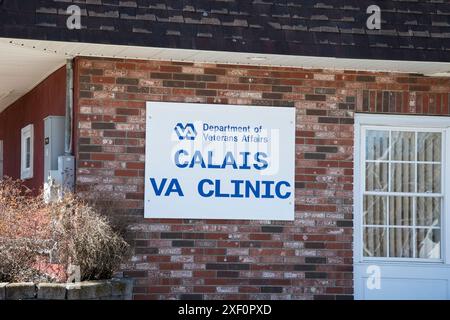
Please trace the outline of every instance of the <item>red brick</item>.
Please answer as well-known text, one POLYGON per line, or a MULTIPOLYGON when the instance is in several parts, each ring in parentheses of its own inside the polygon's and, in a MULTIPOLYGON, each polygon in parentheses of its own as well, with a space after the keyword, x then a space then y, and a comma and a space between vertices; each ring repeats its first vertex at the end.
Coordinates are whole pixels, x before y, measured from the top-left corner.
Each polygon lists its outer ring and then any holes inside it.
POLYGON ((126 169, 130 169, 143 170, 145 167, 145 163, 141 162, 137 163, 127 163, 126 167, 128 168, 126 169))
POLYGON ((169 293, 170 291, 170 287, 168 286, 152 286, 148 288, 148 292, 151 293, 169 293))
POLYGON ((115 160, 115 156, 114 154, 100 153, 92 153, 91 155, 91 159, 94 160, 106 161, 110 161, 115 160))
POLYGON ((272 238, 271 234, 250 234, 249 237, 250 240, 271 240, 272 238))
POLYGON ((164 66, 160 66, 160 71, 162 72, 179 73, 182 71, 182 67, 179 66, 163 65, 164 66))
POLYGON ((136 109, 129 109, 123 108, 119 108, 116 110, 116 114, 119 115, 138 115, 140 114, 140 110, 136 109))
POLYGON ((128 177, 134 177, 138 176, 138 171, 134 170, 115 170, 114 174, 116 175, 114 176, 123 177, 121 176, 128 177))
POLYGON ((115 78, 113 77, 107 77, 97 76, 93 76, 92 79, 92 83, 97 83, 114 84, 115 82, 115 78))
POLYGON ((117 62, 116 64, 116 68, 119 69, 134 70, 136 69, 136 65, 135 63, 125 62, 117 62))

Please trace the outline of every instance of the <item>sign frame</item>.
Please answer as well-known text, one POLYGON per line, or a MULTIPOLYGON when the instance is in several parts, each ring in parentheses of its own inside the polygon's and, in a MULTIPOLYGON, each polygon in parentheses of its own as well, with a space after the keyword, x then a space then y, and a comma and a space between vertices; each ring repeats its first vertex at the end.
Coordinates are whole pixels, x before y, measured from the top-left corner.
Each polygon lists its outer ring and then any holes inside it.
MULTIPOLYGON (((144 217, 150 219, 183 219, 293 221, 295 217, 296 107, 281 107, 165 102, 146 102, 145 178, 144 217), (191 152, 177 153, 187 148, 175 147, 168 157, 168 147, 160 137, 167 137, 170 133, 170 144, 187 146, 206 139, 205 132, 209 132, 208 126, 220 132, 215 138, 227 137, 229 133, 224 134, 220 130, 235 129, 234 133, 238 142, 230 142, 233 148, 240 148, 241 139, 250 132, 255 133, 260 126, 259 134, 248 134, 254 139, 247 142, 249 148, 260 150, 261 145, 270 148, 272 143, 278 148, 277 167, 272 165, 273 159, 269 152, 251 152, 246 149, 234 153, 242 156, 248 153, 248 163, 243 160, 239 166, 230 160, 225 168, 217 168, 218 164, 211 164, 214 153, 210 156, 211 150, 201 152, 193 147, 194 158, 189 158, 191 152), (174 159, 171 164, 171 169, 166 166, 169 159, 174 159), (201 159, 195 156, 196 151, 203 155, 201 159), (264 166, 264 155, 267 156, 267 166, 264 166), (224 185, 225 192, 218 190, 224 185), (221 180, 231 176, 235 177, 227 180, 221 180), (204 197, 212 192, 214 196, 204 197), (270 174, 262 171, 275 171, 270 174), (258 199, 250 198, 256 194, 258 199), (232 181, 232 186, 225 184, 232 181), (179 184, 173 183, 176 178, 179 184), (249 163, 253 161, 252 168, 249 163), (193 191, 196 187, 198 192, 193 191)), ((208 143, 215 146, 215 141, 201 141, 202 147, 208 149, 208 143)), ((225 146, 225 159, 231 151, 225 146)))

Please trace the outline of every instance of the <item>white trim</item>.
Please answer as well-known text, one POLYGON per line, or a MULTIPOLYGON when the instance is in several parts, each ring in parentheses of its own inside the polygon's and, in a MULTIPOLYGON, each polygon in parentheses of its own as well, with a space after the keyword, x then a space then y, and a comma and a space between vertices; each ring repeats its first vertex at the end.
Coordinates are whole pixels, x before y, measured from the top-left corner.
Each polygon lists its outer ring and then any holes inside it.
MULTIPOLYGON (((359 151, 365 147, 360 145, 362 141, 361 136, 361 125, 360 121, 361 119, 359 114, 355 114, 354 137, 354 184, 353 193, 354 197, 353 208, 353 215, 354 219, 353 228, 354 233, 353 240, 354 243, 353 248, 354 249, 353 258, 354 264, 362 262, 362 255, 361 255, 363 243, 362 228, 363 223, 362 218, 362 208, 360 199, 362 197, 360 188, 362 181, 366 181, 362 177, 361 152, 359 151)), ((356 277, 355 277, 355 282, 354 286, 356 291, 359 286, 356 282, 356 277)))
POLYGON ((368 130, 372 127, 375 129, 379 129, 379 127, 396 127, 396 131, 409 130, 406 128, 410 127, 421 128, 414 131, 420 131, 423 129, 425 131, 436 129, 438 131, 443 128, 450 128, 450 117, 442 116, 433 116, 411 115, 402 115, 380 114, 373 114, 355 113, 355 127, 365 126, 368 130))
MULTIPOLYGON (((435 164, 433 165, 439 164, 440 166, 441 162, 439 161, 416 161, 394 160, 367 160, 366 158, 365 162, 368 163, 388 163, 407 164, 435 164)), ((414 131, 417 132, 422 132, 420 131, 414 131)))
POLYGON ((24 180, 33 178, 34 168, 34 128, 33 124, 30 124, 25 127, 21 129, 21 179, 24 180), (27 139, 30 139, 30 148, 29 152, 30 160, 29 166, 27 166, 27 147, 26 143, 27 139))
POLYGON ((368 263, 369 261, 372 265, 373 263, 380 264, 385 264, 390 265, 394 263, 398 263, 400 267, 402 265, 400 264, 407 262, 408 264, 409 265, 417 263, 421 263, 421 265, 429 264, 430 265, 439 264, 443 264, 444 260, 445 259, 437 259, 415 258, 407 258, 391 257, 387 258, 383 257, 364 257, 364 262, 368 263))
POLYGON ((313 56, 270 54, 205 50, 150 47, 114 45, 110 44, 98 44, 77 42, 38 40, 31 39, 5 38, 0 38, 0 42, 18 47, 29 48, 42 53, 68 57, 85 56, 126 59, 178 61, 183 62, 232 64, 266 66, 295 67, 311 69, 346 70, 360 70, 378 72, 393 72, 448 76, 450 63, 446 62, 389 60, 373 59, 359 59, 313 56))
POLYGON ((377 228, 394 228, 405 229, 422 228, 420 229, 426 228, 439 230, 440 228, 440 226, 432 226, 414 225, 394 225, 378 224, 380 225, 374 224, 365 224, 364 227, 377 228))
MULTIPOLYGON (((441 231, 441 240, 443 248, 442 249, 444 261, 445 264, 450 264, 450 243, 449 245, 450 237, 450 199, 449 195, 448 198, 444 203, 442 207, 445 213, 441 218, 442 220, 441 224, 445 227, 446 232, 443 234, 441 231)), ((450 190, 450 170, 449 166, 450 160, 450 147, 448 147, 448 143, 450 142, 450 128, 448 128, 444 137, 444 143, 447 147, 443 151, 442 157, 441 161, 447 165, 442 166, 441 173, 443 178, 442 183, 442 193, 447 194, 450 190)))
POLYGON ((412 197, 429 197, 436 198, 444 196, 444 192, 438 193, 422 193, 412 192, 408 193, 404 192, 398 192, 378 191, 364 191, 365 196, 366 195, 379 196, 387 196, 412 197))

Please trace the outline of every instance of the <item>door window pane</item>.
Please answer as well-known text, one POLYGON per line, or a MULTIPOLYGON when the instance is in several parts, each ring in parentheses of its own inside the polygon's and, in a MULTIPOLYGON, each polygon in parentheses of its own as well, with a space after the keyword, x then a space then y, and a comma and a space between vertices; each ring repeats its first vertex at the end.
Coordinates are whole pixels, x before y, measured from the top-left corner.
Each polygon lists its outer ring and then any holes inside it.
POLYGON ((364 224, 369 225, 386 225, 387 223, 386 219, 387 207, 387 197, 373 196, 364 196, 364 224))
POLYGON ((415 192, 415 164, 396 163, 392 163, 391 166, 391 188, 390 188, 392 192, 415 192))
POLYGON ((440 226, 441 204, 441 198, 429 197, 418 197, 416 201, 416 225, 421 226, 440 226))
POLYGON ((366 160, 389 160, 389 131, 368 130, 366 134, 366 160))
POLYGON ((418 164, 417 172, 418 178, 418 193, 441 193, 441 164, 418 164))
POLYGON ((376 163, 367 163, 366 168, 366 191, 388 191, 388 163, 376 163))
POLYGON ((415 161, 415 132, 393 131, 392 134, 392 156, 391 160, 400 161, 415 161))
POLYGON ((389 257, 401 257, 408 258, 413 257, 413 248, 412 244, 413 234, 413 228, 389 228, 389 257))
POLYGON ((430 162, 432 161, 437 162, 441 162, 441 133, 435 132, 419 132, 418 135, 417 147, 417 151, 418 161, 423 161, 430 162))
POLYGON ((369 257, 386 257, 387 255, 386 228, 378 228, 368 227, 364 229, 364 256, 369 257))
POLYGON ((398 226, 411 226, 413 223, 413 197, 390 197, 389 200, 390 201, 389 205, 390 209, 389 220, 389 225, 398 226))
POLYGON ((417 255, 418 258, 432 259, 436 259, 440 258, 440 241, 441 243, 440 230, 438 229, 417 229, 416 234, 417 241, 416 245, 417 255))

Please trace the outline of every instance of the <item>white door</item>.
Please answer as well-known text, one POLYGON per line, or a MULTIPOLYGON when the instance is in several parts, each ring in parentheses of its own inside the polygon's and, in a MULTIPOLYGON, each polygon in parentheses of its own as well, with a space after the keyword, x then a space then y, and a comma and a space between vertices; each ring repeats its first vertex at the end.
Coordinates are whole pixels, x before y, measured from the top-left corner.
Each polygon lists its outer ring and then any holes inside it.
POLYGON ((449 181, 450 161, 450 117, 401 116, 387 115, 368 115, 358 114, 355 123, 355 177, 354 186, 355 192, 354 221, 354 273, 355 299, 450 299, 450 284, 449 223, 449 212, 448 197, 450 190, 449 181))

